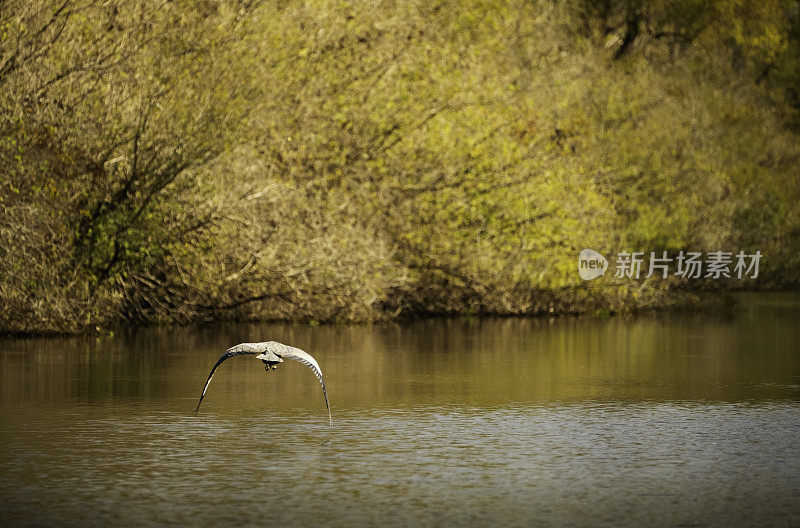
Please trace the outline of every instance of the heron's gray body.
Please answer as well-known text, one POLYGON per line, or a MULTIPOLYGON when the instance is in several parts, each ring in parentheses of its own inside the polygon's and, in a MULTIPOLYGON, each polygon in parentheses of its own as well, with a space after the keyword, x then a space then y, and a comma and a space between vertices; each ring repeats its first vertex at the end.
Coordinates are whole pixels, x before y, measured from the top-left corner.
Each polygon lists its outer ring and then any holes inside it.
POLYGON ((227 359, 240 355, 254 355, 263 362, 268 371, 271 366, 274 371, 277 364, 282 363, 284 358, 293 359, 309 367, 321 383, 329 416, 329 423, 332 423, 329 403, 321 369, 315 359, 309 354, 301 349, 273 341, 256 343, 242 343, 228 349, 219 359, 213 367, 208 377, 194 414, 198 412, 209 385, 218 366, 227 359))

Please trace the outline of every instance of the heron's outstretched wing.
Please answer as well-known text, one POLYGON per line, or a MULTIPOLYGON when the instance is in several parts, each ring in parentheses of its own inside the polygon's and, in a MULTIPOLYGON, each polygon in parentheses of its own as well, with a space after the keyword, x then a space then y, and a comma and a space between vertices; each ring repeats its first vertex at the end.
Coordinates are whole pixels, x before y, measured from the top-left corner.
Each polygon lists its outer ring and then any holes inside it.
POLYGON ((327 393, 322 373, 318 363, 310 354, 300 349, 288 346, 275 353, 282 357, 295 360, 309 367, 317 378, 321 384, 327 409, 329 414, 329 425, 332 425, 332 418, 327 393))
POLYGON ((218 360, 211 370, 203 389, 202 393, 196 408, 193 414, 195 415, 198 413, 200 406, 215 372, 221 363, 230 358, 235 356, 248 354, 252 355, 261 353, 260 351, 254 348, 248 343, 242 343, 244 344, 237 345, 227 350, 218 360))

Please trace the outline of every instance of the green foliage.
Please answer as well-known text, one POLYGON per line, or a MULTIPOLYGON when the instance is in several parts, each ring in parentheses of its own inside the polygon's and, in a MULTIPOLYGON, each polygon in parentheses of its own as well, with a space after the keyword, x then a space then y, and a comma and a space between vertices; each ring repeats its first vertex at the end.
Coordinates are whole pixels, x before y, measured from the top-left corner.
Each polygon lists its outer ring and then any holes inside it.
POLYGON ((287 2, 19 1, 4 4, 0 17, 0 331, 66 331, 125 321, 188 321, 229 317, 315 321, 361 321, 414 313, 605 313, 694 301, 687 283, 602 280, 584 284, 575 271, 576 254, 586 246, 610 254, 625 250, 762 250, 766 257, 761 286, 796 286, 800 262, 798 95, 798 2, 779 0, 762 3, 677 1, 587 2, 499 1, 441 3, 409 2, 287 2))

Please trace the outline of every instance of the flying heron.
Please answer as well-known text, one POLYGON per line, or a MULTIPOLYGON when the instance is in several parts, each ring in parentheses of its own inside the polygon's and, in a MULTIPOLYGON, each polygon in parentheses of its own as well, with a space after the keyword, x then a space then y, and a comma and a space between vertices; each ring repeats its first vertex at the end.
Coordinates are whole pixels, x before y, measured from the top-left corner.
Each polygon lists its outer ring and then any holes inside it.
POLYGON ((284 358, 295 360, 309 367, 320 382, 329 416, 329 425, 333 424, 326 390, 322 372, 316 360, 309 354, 303 350, 272 341, 256 343, 242 343, 230 348, 221 356, 213 367, 207 379, 194 414, 197 414, 206 392, 216 370, 222 362, 232 357, 240 355, 254 355, 264 363, 267 373, 271 367, 274 372, 278 363, 282 363, 284 358))

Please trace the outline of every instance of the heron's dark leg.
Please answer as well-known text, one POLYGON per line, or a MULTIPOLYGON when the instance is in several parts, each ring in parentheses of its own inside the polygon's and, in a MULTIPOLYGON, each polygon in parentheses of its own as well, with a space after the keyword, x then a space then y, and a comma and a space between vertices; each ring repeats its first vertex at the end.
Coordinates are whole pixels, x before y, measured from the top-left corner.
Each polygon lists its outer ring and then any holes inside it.
POLYGON ((265 371, 269 372, 270 366, 274 372, 276 369, 276 364, 277 363, 264 360, 262 360, 265 366, 265 371))

